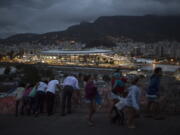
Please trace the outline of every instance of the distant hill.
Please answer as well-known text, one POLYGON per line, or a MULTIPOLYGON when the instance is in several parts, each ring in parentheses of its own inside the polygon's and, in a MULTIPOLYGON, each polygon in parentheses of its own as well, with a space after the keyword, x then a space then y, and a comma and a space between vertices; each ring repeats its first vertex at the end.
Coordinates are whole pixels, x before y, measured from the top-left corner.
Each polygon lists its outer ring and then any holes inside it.
MULTIPOLYGON (((84 42, 89 43, 94 43, 92 42, 100 43, 108 36, 112 36, 117 37, 122 36, 133 39, 135 41, 150 42, 154 42, 162 40, 173 40, 180 41, 180 16, 158 16, 149 15, 145 16, 108 16, 100 17, 92 23, 87 22, 83 22, 77 25, 74 25, 68 28, 67 30, 63 31, 55 32, 51 32, 43 34, 18 34, 10 37, 1 41, 0 42, 3 43, 8 44, 26 42, 41 43, 45 45, 47 45, 53 43, 57 43, 57 40, 75 40, 84 42)), ((105 45, 108 46, 109 44, 105 45)))

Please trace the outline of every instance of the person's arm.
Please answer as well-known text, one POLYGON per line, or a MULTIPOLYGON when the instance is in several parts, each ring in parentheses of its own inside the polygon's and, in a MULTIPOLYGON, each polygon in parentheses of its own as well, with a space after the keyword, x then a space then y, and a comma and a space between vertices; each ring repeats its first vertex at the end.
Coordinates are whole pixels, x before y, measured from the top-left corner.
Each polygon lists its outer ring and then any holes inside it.
POLYGON ((57 84, 57 88, 60 90, 61 89, 61 85, 59 84, 57 84))
POLYGON ((56 86, 58 89, 55 90, 58 91, 61 89, 59 81, 57 81, 56 86))
POLYGON ((12 95, 14 95, 16 97, 18 93, 18 89, 17 87, 13 93, 12 91, 12 95))
POLYGON ((35 86, 36 91, 37 89, 40 84, 40 82, 38 82, 35 86))
POLYGON ((77 79, 75 79, 75 89, 79 89, 77 90, 81 89, 79 88, 79 84, 77 79))

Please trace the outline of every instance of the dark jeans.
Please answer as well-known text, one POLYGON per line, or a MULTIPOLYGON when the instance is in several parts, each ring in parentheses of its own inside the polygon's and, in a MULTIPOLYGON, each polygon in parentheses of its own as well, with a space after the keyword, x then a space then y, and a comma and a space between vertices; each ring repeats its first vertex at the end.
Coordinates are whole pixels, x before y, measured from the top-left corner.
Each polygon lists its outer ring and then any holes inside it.
POLYGON ((120 124, 123 125, 124 123, 124 112, 122 110, 120 111, 115 107, 113 107, 113 111, 115 111, 115 116, 110 120, 114 123, 116 123, 117 120, 119 125, 120 124))
POLYGON ((44 107, 45 96, 45 92, 39 91, 37 93, 37 105, 36 112, 39 113, 43 113, 44 107))
POLYGON ((36 97, 31 97, 30 100, 30 115, 31 113, 35 114, 36 110, 37 102, 37 97, 35 96, 36 97))
POLYGON ((71 113, 71 99, 73 91, 73 87, 69 86, 65 86, 62 92, 62 111, 61 109, 62 112, 60 113, 65 114, 65 110, 67 106, 67 112, 70 113, 71 113))
POLYGON ((53 114, 54 102, 55 96, 56 95, 50 92, 47 92, 47 96, 46 94, 47 98, 47 112, 49 116, 53 114))
POLYGON ((26 113, 29 115, 30 115, 30 110, 31 112, 30 108, 31 110, 30 104, 31 106, 31 98, 27 96, 25 96, 24 98, 23 96, 21 110, 21 114, 24 115, 24 113, 26 113), (24 111, 25 111, 25 112, 24 112, 24 111))

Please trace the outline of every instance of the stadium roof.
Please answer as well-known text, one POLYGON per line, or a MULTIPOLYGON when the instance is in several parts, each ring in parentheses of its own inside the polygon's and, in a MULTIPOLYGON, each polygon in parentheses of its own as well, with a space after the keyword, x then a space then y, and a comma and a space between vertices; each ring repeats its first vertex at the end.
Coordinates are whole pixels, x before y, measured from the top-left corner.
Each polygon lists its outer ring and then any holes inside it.
POLYGON ((45 51, 41 51, 41 54, 52 55, 66 55, 81 54, 92 54, 107 53, 112 53, 112 50, 106 50, 100 49, 96 49, 94 50, 89 50, 75 51, 61 50, 53 50, 45 51))

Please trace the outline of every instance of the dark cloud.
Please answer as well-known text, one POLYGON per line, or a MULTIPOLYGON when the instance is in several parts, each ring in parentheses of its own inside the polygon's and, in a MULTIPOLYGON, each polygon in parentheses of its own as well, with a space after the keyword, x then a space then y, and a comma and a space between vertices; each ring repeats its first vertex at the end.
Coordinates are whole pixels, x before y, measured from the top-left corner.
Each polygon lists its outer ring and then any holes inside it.
POLYGON ((147 14, 168 15, 175 15, 180 14, 180 0, 0 0, 0 17, 1 15, 0 24, 0 34, 6 33, 17 33, 32 32, 41 33, 51 31, 55 31, 62 30, 66 29, 70 25, 78 23, 82 21, 91 21, 95 20, 98 16, 121 15, 143 15, 147 14))

